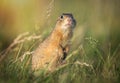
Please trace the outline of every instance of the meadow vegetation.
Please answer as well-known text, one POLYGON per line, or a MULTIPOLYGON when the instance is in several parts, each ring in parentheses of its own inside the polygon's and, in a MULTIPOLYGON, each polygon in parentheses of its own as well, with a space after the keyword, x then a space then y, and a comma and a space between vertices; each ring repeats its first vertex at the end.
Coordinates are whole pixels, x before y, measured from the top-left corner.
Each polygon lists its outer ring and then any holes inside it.
MULTIPOLYGON (((25 9, 23 11, 21 7, 20 12, 24 12, 24 17, 23 19, 22 15, 21 18, 17 18, 17 24, 15 23, 14 27, 17 27, 13 29, 12 29, 11 33, 15 32, 11 38, 10 39, 8 35, 4 38, 8 37, 9 45, 2 47, 5 43, 1 41, 0 42, 0 51, 1 49, 0 56, 0 83, 107 83, 105 82, 112 83, 119 83, 120 81, 120 39, 119 35, 120 35, 119 31, 120 23, 120 9, 119 0, 107 0, 103 1, 99 0, 91 0, 93 1, 85 0, 70 0, 62 0, 58 1, 54 0, 49 0, 44 2, 44 0, 35 0, 36 2, 30 0, 29 4, 22 5, 20 6, 22 7, 26 5, 25 9), (31 57, 33 53, 36 48, 50 33, 54 27, 57 17, 63 13, 66 12, 70 12, 74 15, 75 19, 76 17, 77 25, 74 31, 73 37, 71 40, 71 49, 66 59, 67 63, 65 65, 61 66, 54 71, 54 72, 47 74, 46 75, 46 70, 42 70, 38 72, 37 71, 35 76, 31 71, 31 57), (43 2, 46 4, 42 7, 38 6, 43 2), (25 24, 21 22, 24 18, 25 24), (31 10, 29 10, 30 5, 32 4, 31 10), (41 3, 37 3, 37 1, 41 1, 41 3), (28 16, 27 17, 28 13, 32 13, 28 16), (34 21, 32 17, 32 15, 34 17, 34 21), (20 30, 17 31, 16 28, 20 30), (26 32, 24 34, 24 31, 28 31, 26 32), (34 5, 37 4, 36 6, 34 5), (41 9, 40 11, 38 10, 41 9), (30 11, 25 11, 28 10, 30 11)), ((12 27, 12 25, 6 24, 6 26, 2 25, 1 19, 4 19, 0 18, 0 24, 1 22, 0 29, 4 31, 0 31, 0 39, 5 41, 6 39, 2 38, 9 32, 9 30, 5 30, 10 28, 7 27, 12 27)), ((6 3, 1 1, 0 5, 1 4, 6 3)), ((17 3, 17 0, 13 0, 13 2, 16 1, 17 3)), ((1 14, 0 13, 0 17, 3 15, 1 14)), ((22 13, 18 14, 20 17, 20 15, 22 13)))

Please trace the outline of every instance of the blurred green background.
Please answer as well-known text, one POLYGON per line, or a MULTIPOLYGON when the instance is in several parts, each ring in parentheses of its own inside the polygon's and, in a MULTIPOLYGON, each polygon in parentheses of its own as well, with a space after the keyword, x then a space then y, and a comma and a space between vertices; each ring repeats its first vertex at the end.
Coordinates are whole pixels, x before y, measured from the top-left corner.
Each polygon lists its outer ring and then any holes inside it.
MULTIPOLYGON (((86 83, 101 82, 102 77, 104 78, 103 83, 109 82, 110 83, 118 82, 119 83, 120 79, 120 60, 119 62, 120 56, 120 51, 119 53, 120 47, 120 0, 0 0, 0 52, 7 48, 19 34, 26 32, 34 33, 38 35, 38 34, 44 36, 48 36, 54 27, 57 19, 62 13, 72 13, 77 22, 77 25, 74 31, 74 35, 72 39, 72 43, 70 55, 76 55, 77 56, 73 56, 67 61, 71 62, 80 61, 86 62, 92 64, 93 68, 94 69, 92 69, 88 67, 80 67, 77 65, 69 65, 66 67, 49 75, 48 77, 41 77, 44 79, 40 79, 39 82, 56 83, 61 83, 59 82, 68 83, 73 83, 75 80, 75 83, 80 83, 78 82, 86 83), (84 48, 79 48, 80 45, 84 46, 82 47, 84 48), (75 54, 74 53, 75 50, 75 54)), ((10 62, 14 62, 14 58, 11 58, 2 65, 0 69, 0 77, 5 78, 5 80, 0 81, 6 82, 6 79, 9 78, 8 83, 10 83, 9 80, 13 83, 15 79, 16 81, 20 79, 20 82, 24 81, 24 83, 28 82, 29 83, 30 78, 25 79, 22 75, 23 73, 26 78, 25 71, 18 74, 19 70, 19 65, 17 65, 13 63, 10 62), (18 79, 16 79, 17 77, 18 75, 18 79), (21 81, 21 77, 23 77, 22 79, 21 81)), ((18 58, 23 55, 23 53, 29 49, 31 49, 29 51, 33 50, 32 44, 35 42, 30 43, 26 43, 26 42, 16 46, 17 49, 13 49, 13 51, 7 55, 12 55, 18 58), (23 47, 26 46, 27 50, 23 47)), ((30 83, 33 83, 33 79, 32 82, 30 83)))
MULTIPOLYGON (((73 14, 76 19, 77 23, 77 26, 75 31, 80 31, 81 33, 81 28, 79 27, 87 27, 87 34, 88 32, 91 36, 99 38, 100 40, 105 42, 106 40, 106 43, 111 42, 115 47, 120 41, 119 33, 120 21, 120 4, 119 6, 120 1, 118 0, 74 0, 30 0, 0 0, 0 50, 2 50, 6 48, 18 34, 28 31, 29 32, 33 32, 40 31, 40 33, 47 31, 45 30, 50 30, 50 32, 52 28, 54 28, 57 17, 63 13, 69 12, 73 14)), ((74 36, 78 36, 80 34, 79 32, 75 32, 74 36)))

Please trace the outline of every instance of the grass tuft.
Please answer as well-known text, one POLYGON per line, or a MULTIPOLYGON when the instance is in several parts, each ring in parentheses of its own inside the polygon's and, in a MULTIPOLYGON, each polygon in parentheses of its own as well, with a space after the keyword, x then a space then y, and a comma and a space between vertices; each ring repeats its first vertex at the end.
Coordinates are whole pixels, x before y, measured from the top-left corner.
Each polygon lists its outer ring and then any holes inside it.
POLYGON ((103 82, 110 81, 115 82, 119 80, 120 76, 120 72, 119 59, 118 59, 119 57, 118 52, 119 54, 120 44, 111 55, 110 51, 111 53, 111 48, 109 45, 109 49, 108 53, 104 53, 104 49, 102 48, 100 48, 100 42, 97 40, 91 37, 86 37, 83 44, 81 44, 69 54, 67 58, 66 57, 67 64, 63 65, 58 68, 53 72, 49 74, 47 74, 45 70, 40 70, 37 76, 35 76, 32 74, 30 66, 31 66, 30 61, 31 63, 31 56, 33 52, 34 47, 39 43, 36 42, 40 41, 41 36, 34 35, 29 34, 29 35, 19 36, 14 40, 18 39, 18 41, 17 42, 22 40, 22 42, 18 43, 13 42, 12 45, 14 45, 13 47, 9 46, 6 51, 4 52, 7 57, 4 59, 0 59, 2 60, 0 64, 0 81, 5 83, 7 78, 8 82, 13 82, 15 83, 19 81, 21 83, 31 82, 30 83, 36 82, 45 83, 43 82, 50 83, 56 83, 54 82, 61 83, 66 83, 73 82, 77 83, 82 82, 99 82, 99 80, 102 80, 103 82), (7 52, 9 47, 9 52, 5 53, 7 52), (35 40, 38 39, 40 40, 35 40))

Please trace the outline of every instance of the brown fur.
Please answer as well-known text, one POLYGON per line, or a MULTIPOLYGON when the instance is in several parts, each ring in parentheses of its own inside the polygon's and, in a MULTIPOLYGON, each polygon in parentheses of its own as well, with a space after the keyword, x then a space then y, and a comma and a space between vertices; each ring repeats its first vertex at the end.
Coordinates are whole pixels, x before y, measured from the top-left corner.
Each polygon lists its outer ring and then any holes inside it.
POLYGON ((76 23, 74 19, 73 18, 72 14, 65 14, 61 15, 64 16, 64 20, 61 16, 61 18, 58 18, 58 20, 54 29, 48 38, 44 41, 39 46, 35 51, 32 57, 32 70, 36 70, 44 68, 48 68, 48 70, 52 71, 61 64, 62 64, 69 50, 70 43, 69 43, 73 33, 73 29, 71 28, 74 28, 76 23), (61 29, 62 23, 63 23, 65 19, 68 19, 66 18, 70 19, 69 18, 72 19, 72 24, 73 22, 72 26, 68 27, 65 31, 62 27, 61 29))

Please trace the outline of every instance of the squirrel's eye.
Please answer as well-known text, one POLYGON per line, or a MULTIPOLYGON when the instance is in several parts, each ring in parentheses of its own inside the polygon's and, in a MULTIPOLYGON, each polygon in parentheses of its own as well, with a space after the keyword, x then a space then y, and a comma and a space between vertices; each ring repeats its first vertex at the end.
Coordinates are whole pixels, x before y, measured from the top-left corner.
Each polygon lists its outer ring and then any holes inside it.
POLYGON ((63 19, 63 15, 61 15, 60 18, 63 19))

